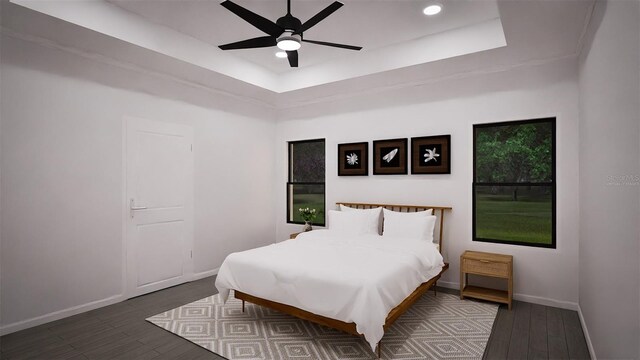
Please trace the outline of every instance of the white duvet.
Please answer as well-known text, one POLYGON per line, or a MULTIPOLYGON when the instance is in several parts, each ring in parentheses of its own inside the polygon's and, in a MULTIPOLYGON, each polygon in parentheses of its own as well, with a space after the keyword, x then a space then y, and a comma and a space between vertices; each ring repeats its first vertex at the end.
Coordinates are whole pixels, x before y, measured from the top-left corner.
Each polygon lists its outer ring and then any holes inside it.
POLYGON ((383 326, 389 311, 400 303, 422 283, 437 275, 445 264, 435 244, 419 240, 385 237, 374 235, 356 236, 343 236, 327 230, 316 230, 300 234, 296 239, 246 251, 230 254, 223 263, 217 276, 215 284, 225 302, 233 289, 262 298, 296 307, 316 314, 350 323, 355 323, 357 331, 363 335, 374 351, 377 344, 383 337, 383 326))

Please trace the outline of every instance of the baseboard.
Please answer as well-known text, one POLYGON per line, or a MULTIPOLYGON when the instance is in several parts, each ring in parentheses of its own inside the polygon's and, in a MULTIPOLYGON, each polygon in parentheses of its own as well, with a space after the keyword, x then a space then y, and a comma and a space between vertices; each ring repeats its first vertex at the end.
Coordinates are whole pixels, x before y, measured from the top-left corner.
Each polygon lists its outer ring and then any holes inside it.
MULTIPOLYGON (((126 299, 124 294, 119 294, 108 298, 72 307, 36 317, 29 319, 6 325, 0 327, 0 336, 6 335, 15 332, 44 324, 64 318, 99 308, 127 300, 126 299)), ((219 268, 210 270, 193 274, 190 281, 194 281, 218 274, 219 268)))
POLYGON ((120 302, 124 300, 124 294, 119 294, 107 298, 76 306, 54 312, 29 319, 6 325, 0 327, 0 336, 6 335, 15 332, 40 325, 78 314, 120 302))
POLYGON ((573 302, 559 300, 553 299, 548 298, 516 293, 513 298, 516 300, 523 301, 531 303, 536 304, 565 309, 576 311, 578 311, 579 307, 577 303, 573 302))
MULTIPOLYGON (((559 300, 536 296, 516 293, 514 293, 513 297, 515 300, 528 302, 530 303, 560 308, 576 311, 580 310, 579 309, 579 305, 577 303, 559 300)), ((460 284, 456 282, 447 282, 440 280, 437 285, 447 288, 459 290, 460 284)))
POLYGON ((577 310, 582 327, 584 335, 590 355, 591 359, 593 360, 597 360, 597 359, 593 345, 589 334, 587 325, 582 313, 581 308, 578 304, 578 310, 577 310))
POLYGON ((206 271, 193 274, 193 280, 191 281, 199 280, 208 277, 212 276, 217 275, 220 268, 219 267, 214 269, 206 271))

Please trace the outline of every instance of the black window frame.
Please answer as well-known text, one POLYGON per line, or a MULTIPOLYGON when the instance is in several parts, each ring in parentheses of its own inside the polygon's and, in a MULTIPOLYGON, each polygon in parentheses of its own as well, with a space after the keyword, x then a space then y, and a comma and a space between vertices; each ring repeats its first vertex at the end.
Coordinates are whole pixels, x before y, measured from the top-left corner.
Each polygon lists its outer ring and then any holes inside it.
POLYGON ((286 200, 287 204, 286 209, 286 219, 288 224, 304 224, 304 222, 298 221, 293 221, 289 216, 291 212, 291 196, 290 187, 293 185, 322 185, 324 190, 323 194, 324 222, 321 223, 313 222, 313 225, 325 226, 327 213, 326 204, 326 139, 322 138, 315 139, 290 141, 287 142, 288 162, 288 180, 286 186, 286 200), (321 182, 295 182, 292 178, 293 173, 292 164, 292 145, 303 143, 311 143, 314 142, 324 142, 325 162, 325 172, 324 177, 325 181, 321 182))
POLYGON ((484 242, 500 244, 515 245, 556 249, 557 245, 556 223, 557 218, 556 205, 557 207, 556 196, 556 124, 557 126, 556 117, 549 117, 534 119, 487 123, 473 124, 473 170, 472 193, 472 241, 484 242), (552 177, 551 182, 477 182, 476 163, 477 158, 476 147, 476 129, 487 127, 521 125, 536 123, 545 123, 550 121, 552 125, 551 129, 552 163, 552 177), (547 186, 551 188, 552 212, 552 229, 551 244, 531 243, 532 242, 502 240, 481 238, 477 238, 476 233, 476 186, 547 186))

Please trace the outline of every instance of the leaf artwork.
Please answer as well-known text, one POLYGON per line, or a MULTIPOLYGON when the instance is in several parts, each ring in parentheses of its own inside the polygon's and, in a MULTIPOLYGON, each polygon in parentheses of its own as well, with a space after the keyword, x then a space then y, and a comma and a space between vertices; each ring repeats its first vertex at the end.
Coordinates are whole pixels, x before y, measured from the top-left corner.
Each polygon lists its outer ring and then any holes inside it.
POLYGON ((396 148, 395 149, 386 154, 382 159, 388 163, 390 163, 393 159, 399 150, 400 149, 396 148))
POLYGON ((434 160, 434 162, 438 162, 437 161, 436 157, 438 157, 441 155, 436 153, 436 148, 433 148, 433 150, 427 149, 425 151, 424 158, 425 156, 424 162, 426 163, 432 160, 434 160))
POLYGON ((348 165, 354 165, 358 164, 358 158, 357 154, 353 153, 350 154, 346 156, 346 157, 348 165))

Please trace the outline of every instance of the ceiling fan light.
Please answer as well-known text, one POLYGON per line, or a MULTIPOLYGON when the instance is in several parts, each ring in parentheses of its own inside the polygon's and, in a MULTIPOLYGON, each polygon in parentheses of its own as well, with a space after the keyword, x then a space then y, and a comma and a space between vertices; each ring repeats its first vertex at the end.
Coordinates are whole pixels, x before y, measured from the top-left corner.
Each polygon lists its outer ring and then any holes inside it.
POLYGON ((287 58, 287 53, 284 51, 279 51, 275 53, 275 56, 278 58, 287 58))
POLYGON ((279 41, 277 45, 280 49, 287 51, 293 51, 299 49, 301 46, 300 42, 297 41, 293 39, 285 39, 280 41, 279 41))
POLYGON ((437 3, 433 3, 424 8, 423 12, 425 15, 432 16, 437 14, 440 13, 442 9, 442 5, 437 3))
POLYGON ((298 50, 301 46, 301 39, 300 35, 295 35, 290 32, 285 32, 283 36, 279 37, 277 40, 277 47, 285 51, 291 51, 298 50))

